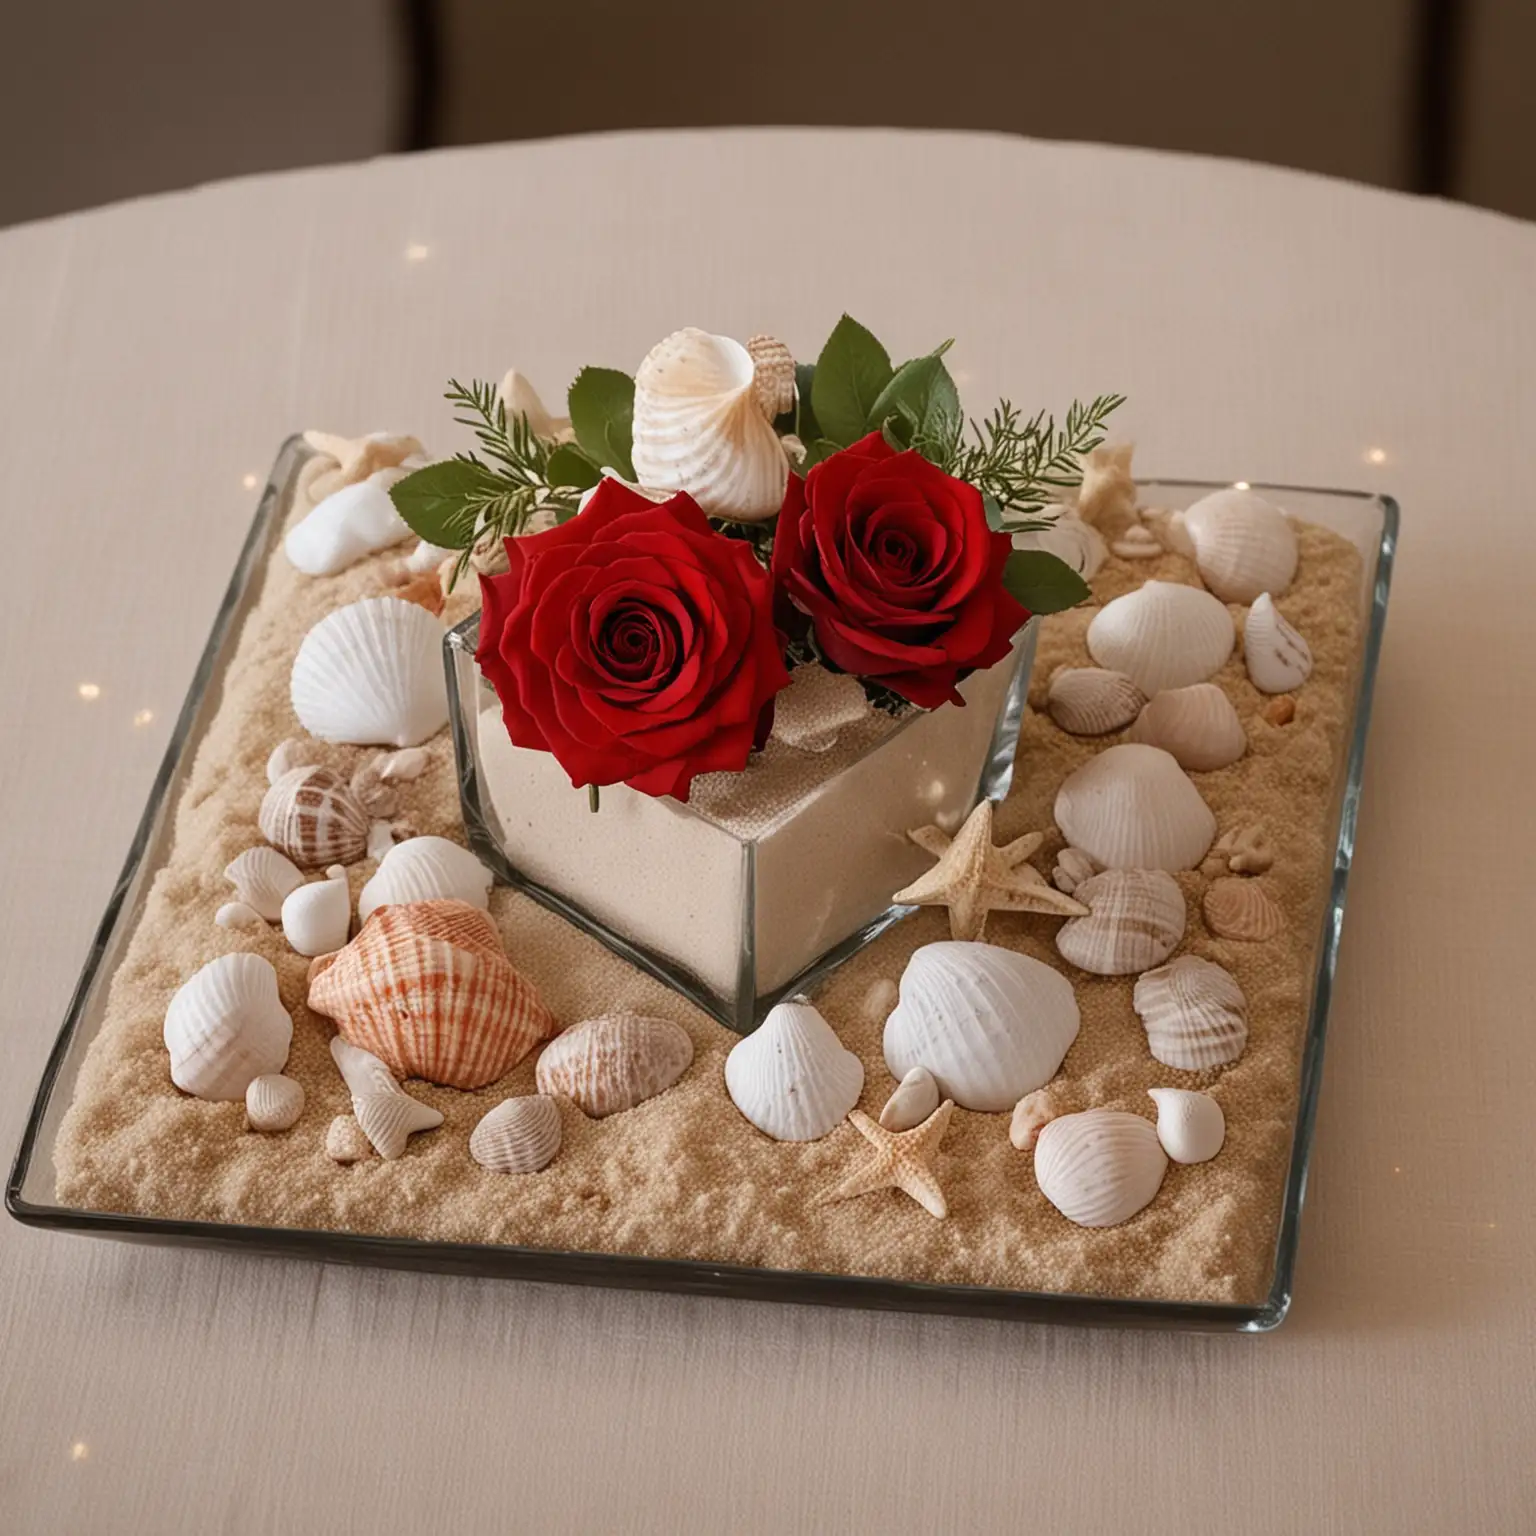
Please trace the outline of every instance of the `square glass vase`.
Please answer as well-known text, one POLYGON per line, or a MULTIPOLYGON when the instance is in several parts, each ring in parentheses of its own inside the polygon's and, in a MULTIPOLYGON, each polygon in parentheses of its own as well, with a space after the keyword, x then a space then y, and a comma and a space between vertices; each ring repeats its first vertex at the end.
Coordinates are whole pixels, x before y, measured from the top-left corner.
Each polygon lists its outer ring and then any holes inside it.
POLYGON ((959 684, 966 703, 892 717, 874 712, 818 754, 772 741, 740 774, 712 774, 696 779, 689 803, 643 795, 621 785, 603 787, 596 812, 550 754, 512 746, 496 695, 476 664, 478 613, 446 633, 445 658, 462 808, 469 844, 502 881, 528 894, 738 1032, 750 1032, 778 1000, 810 987, 913 909, 891 899, 933 862, 906 834, 932 823, 952 832, 982 798, 1001 800, 1010 788, 1039 620, 1021 630, 1008 657, 959 684))

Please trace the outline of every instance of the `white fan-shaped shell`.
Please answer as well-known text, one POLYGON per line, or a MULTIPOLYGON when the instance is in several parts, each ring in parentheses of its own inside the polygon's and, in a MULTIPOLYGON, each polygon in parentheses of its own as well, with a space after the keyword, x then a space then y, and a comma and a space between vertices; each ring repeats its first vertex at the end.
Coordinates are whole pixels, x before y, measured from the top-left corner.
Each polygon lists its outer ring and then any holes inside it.
POLYGON ((1074 898, 1091 908, 1089 916, 1070 919, 1057 930, 1056 943, 1059 952, 1074 965, 1093 974, 1109 976, 1139 973, 1164 962, 1183 938, 1187 917, 1184 895, 1173 877, 1162 870, 1112 869, 1095 875, 1075 886, 1074 898))
POLYGON ((241 952, 221 956, 196 971, 173 996, 164 1020, 163 1038, 171 1058, 171 1078, 179 1088, 203 1100, 242 1101, 253 1078, 283 1070, 292 1040, 292 1022, 280 999, 276 969, 262 956, 241 952))
POLYGON ((1090 580, 1100 569, 1108 555, 1108 548, 1101 533, 1074 512, 1064 510, 1048 528, 1015 533, 1012 538, 1013 547, 1020 550, 1039 549, 1055 555, 1085 579, 1090 580))
POLYGON ((1284 593, 1292 581, 1298 561, 1298 544, 1291 521, 1280 508, 1250 489, 1230 488, 1211 493, 1170 519, 1187 537, 1203 582, 1223 602, 1250 603, 1262 592, 1284 593))
POLYGON ((1025 1093, 1043 1085, 1055 1074, 1078 1033, 1080 1018, 1071 983, 1061 973, 1033 958, 992 945, 965 941, 941 941, 917 948, 902 975, 898 1005, 887 1020, 883 1038, 884 1057, 891 1073, 901 1079, 917 1065, 929 1069, 942 1095, 966 1109, 987 1112, 1010 1110, 1025 1093))
POLYGON ((651 490, 688 492, 707 514, 742 521, 758 521, 774 516, 780 511, 789 471, 788 460, 753 391, 754 363, 741 343, 691 327, 673 333, 652 349, 636 373, 631 460, 639 482, 651 490))
POLYGON ((1174 758, 1162 749, 1136 743, 1121 743, 1100 752, 1063 781, 1054 804, 1054 820, 1069 843, 1108 868, 1183 870, 1198 866, 1216 836, 1215 817, 1174 758))
POLYGON ((1157 1137, 1168 1157, 1181 1164, 1201 1163, 1214 1158, 1221 1149, 1225 1136, 1225 1118, 1219 1104, 1208 1094, 1187 1089, 1162 1087, 1147 1090, 1157 1106, 1157 1137))
POLYGON ((247 850, 235 858, 224 870, 225 878, 235 887, 238 899, 267 921, 279 921, 284 899, 304 882, 304 876, 295 864, 274 847, 258 846, 247 850))
POLYGON ((338 950, 346 944, 350 925, 350 896, 344 870, 333 865, 325 880, 302 885, 291 892, 282 903, 281 920, 284 934, 290 946, 299 954, 312 958, 338 950))
POLYGON ((739 1041, 728 1054, 725 1065, 726 1089, 740 1113, 759 1130, 777 1141, 806 1141, 819 1139, 834 1129, 857 1103, 863 1086, 864 1070, 858 1057, 844 1048, 833 1030, 815 1007, 802 999, 777 1004, 756 1030, 739 1041))
POLYGON ((1240 717, 1224 691, 1213 683, 1201 683, 1157 693, 1143 708, 1128 733, 1128 739, 1164 749, 1187 771, 1213 771, 1237 761, 1246 751, 1247 739, 1240 717))
POLYGON ((247 1088, 245 1098, 248 1124, 255 1131, 276 1132, 290 1129, 301 1116, 305 1100, 305 1091, 300 1082, 280 1074, 265 1074, 253 1079, 247 1088))
POLYGON ((308 632, 294 661, 291 677, 291 702, 300 721, 312 735, 328 741, 401 747, 419 744, 441 729, 449 717, 441 648, 444 628, 425 608, 394 596, 366 598, 335 610, 308 632))
POLYGON ((1098 736, 1120 730, 1135 720, 1146 703, 1146 696, 1128 676, 1101 668, 1071 667, 1057 672, 1050 681, 1047 697, 1047 710, 1056 724, 1069 733, 1085 736, 1098 736))
POLYGON ((1147 695, 1207 680, 1228 660, 1236 640, 1232 617, 1220 601, 1200 588, 1153 580, 1105 605, 1092 619, 1087 632, 1087 648, 1100 666, 1127 674, 1147 695))
POLYGON ((1247 1040, 1246 999, 1234 978, 1221 966, 1197 956, 1185 955, 1139 977, 1133 992, 1133 1006, 1145 1027, 1150 1053, 1161 1063, 1180 1070, 1199 1071, 1227 1064, 1241 1056, 1247 1040))
POLYGON ((1267 694, 1287 693, 1305 683, 1313 670, 1313 659, 1307 641, 1278 613, 1268 592, 1257 598, 1250 609, 1244 624, 1244 655, 1248 673, 1255 687, 1267 694))
POLYGON ((386 487, 369 478, 344 487, 321 500, 285 537, 284 550, 290 562, 300 571, 311 576, 333 576, 365 556, 394 545, 409 536, 410 530, 399 516, 386 487))
POLYGON ((532 1173, 543 1169, 554 1159, 562 1142, 562 1125, 558 1106, 553 1098, 541 1095, 529 1095, 506 1099, 486 1114, 471 1133, 469 1148, 474 1161, 491 1172, 514 1174, 532 1173))
POLYGON ((358 900, 359 922, 366 922, 376 908, 384 905, 440 899, 455 899, 486 911, 493 875, 469 850, 448 839, 434 836, 418 836, 394 845, 384 856, 377 871, 363 887, 358 900))
POLYGON ((1035 1145, 1034 1166, 1037 1183, 1048 1200, 1069 1220, 1084 1227, 1112 1227, 1128 1220, 1150 1203, 1160 1188, 1168 1163, 1153 1124, 1139 1115, 1097 1108, 1053 1119, 1040 1130, 1035 1145))

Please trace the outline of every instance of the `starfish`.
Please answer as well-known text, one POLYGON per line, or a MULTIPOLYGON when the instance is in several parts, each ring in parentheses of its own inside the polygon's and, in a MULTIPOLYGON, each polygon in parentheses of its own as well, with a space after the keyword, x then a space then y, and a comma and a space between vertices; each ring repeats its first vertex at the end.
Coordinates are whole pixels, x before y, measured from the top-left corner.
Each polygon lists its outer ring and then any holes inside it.
POLYGON ((332 472, 338 487, 360 482, 379 470, 398 468, 408 457, 423 453, 422 446, 415 437, 375 433, 354 439, 310 429, 304 433, 305 441, 312 449, 337 461, 338 470, 332 472))
POLYGON ((1088 916, 1088 907, 1052 887, 1026 860, 1044 841, 1043 833, 1028 833, 998 849, 992 841, 994 802, 984 799, 977 805, 953 840, 935 825, 909 832, 910 839, 939 859, 937 865, 893 897, 893 902, 920 905, 943 905, 949 909, 951 935, 956 940, 980 940, 990 911, 1003 910, 1070 916, 1088 916))
POLYGON ((900 1189, 935 1217, 942 1218, 947 1215, 947 1203, 932 1166, 954 1109, 954 1102, 946 1099, 922 1124, 901 1133, 888 1131, 859 1110, 852 1110, 847 1118, 875 1149, 874 1155, 821 1197, 822 1203, 838 1202, 888 1188, 900 1189))

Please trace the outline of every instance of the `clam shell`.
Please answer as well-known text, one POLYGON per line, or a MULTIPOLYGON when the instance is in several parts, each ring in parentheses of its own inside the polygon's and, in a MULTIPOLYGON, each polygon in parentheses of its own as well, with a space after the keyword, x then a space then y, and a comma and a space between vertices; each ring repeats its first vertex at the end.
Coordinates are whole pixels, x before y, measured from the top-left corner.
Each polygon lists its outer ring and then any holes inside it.
POLYGON ((1157 1137, 1168 1157, 1179 1164, 1194 1164, 1211 1160, 1221 1150, 1225 1136, 1225 1119, 1219 1104, 1209 1095, 1199 1091, 1164 1087, 1147 1090, 1157 1106, 1157 1137))
POLYGON ((1193 955, 1185 955, 1138 978, 1133 994, 1133 1005, 1147 1033, 1149 1050, 1155 1059, 1179 1070, 1200 1071, 1230 1063, 1242 1055, 1247 1040, 1246 1001, 1234 978, 1219 965, 1193 955))
POLYGON ((796 395, 795 361, 787 345, 771 336, 759 334, 748 338, 746 349, 753 362, 753 392, 760 409, 769 423, 794 409, 796 395))
POLYGON ((1049 1089, 1042 1088, 1025 1095, 1015 1107, 1010 1121, 1009 1140, 1017 1150, 1028 1151, 1034 1147, 1041 1129, 1058 1116, 1058 1110, 1049 1089))
POLYGON ((282 928, 288 943, 297 953, 311 958, 338 950, 346 943, 350 924, 350 894, 344 871, 339 865, 332 865, 326 879, 298 887, 285 898, 281 911, 282 928))
POLYGON ((302 869, 338 864, 347 865, 362 857, 367 846, 370 819, 366 810, 337 775, 319 766, 301 766, 283 773, 269 788, 259 809, 258 822, 263 835, 302 869))
POLYGON ((441 1112, 397 1089, 390 1092, 353 1097, 353 1109, 356 1122, 374 1149, 385 1160, 395 1160, 405 1153, 411 1135, 441 1126, 444 1117, 441 1112))
POLYGON ((1232 617, 1216 597, 1196 587, 1153 580, 1105 605, 1093 618, 1087 632, 1087 647, 1100 666, 1126 674, 1148 695, 1207 680, 1226 663, 1236 641, 1232 617))
POLYGON ((801 998, 775 1005, 761 1025, 732 1048, 725 1063, 725 1086, 735 1106, 753 1126, 777 1141, 809 1141, 821 1138, 838 1126, 859 1101, 865 1073, 859 1058, 845 1048, 817 1009, 801 998))
POLYGON ((1057 725, 1074 735, 1097 736, 1120 730, 1135 720, 1147 702, 1145 695, 1130 678, 1121 673, 1099 668, 1064 668, 1051 679, 1047 696, 1047 710, 1057 725))
POLYGON ((1277 612, 1270 594, 1266 592, 1256 598, 1244 623, 1244 656, 1250 678, 1256 688, 1267 694, 1285 694, 1297 689, 1311 676, 1313 660, 1307 641, 1277 612))
POLYGON ((1120 559, 1135 560, 1160 557, 1164 548, 1151 528, 1139 523, 1126 529, 1121 536, 1110 543, 1110 551, 1120 559))
POLYGON ((487 914, 458 901, 430 901, 380 907, 353 940, 336 955, 322 957, 311 966, 308 1002, 312 1010, 333 1019, 346 1040, 378 1056, 398 1078, 417 1077, 467 1091, 498 1080, 556 1027, 532 985, 505 958, 497 930, 487 914))
POLYGON ((990 944, 951 940, 924 945, 914 952, 901 979, 899 1003, 886 1022, 882 1045, 888 1069, 899 1079, 919 1065, 930 1070, 943 1096, 968 1109, 992 1113, 1011 1109, 1024 1094, 1043 1085, 1055 1074, 1079 1030, 1079 1013, 1071 984, 1060 972, 1032 958, 990 944))
POLYGON ((293 1079, 274 1072, 255 1077, 247 1087, 245 1097, 247 1120, 251 1129, 262 1132, 280 1132, 291 1128, 301 1116, 306 1096, 303 1086, 293 1079))
POLYGON ((1255 880, 1229 876, 1217 879, 1208 888, 1202 901, 1206 924, 1212 933, 1224 938, 1247 942, 1261 942, 1277 936, 1285 927, 1284 914, 1262 883, 1255 880))
POLYGON ((1233 488, 1212 492, 1169 520, 1182 529, 1194 551, 1195 562, 1206 587, 1225 603, 1250 603, 1262 592, 1283 593, 1294 577, 1298 561, 1298 543, 1290 520, 1281 509, 1250 489, 1233 488))
POLYGON ((290 859, 273 847, 259 846, 244 851, 225 868, 225 877, 235 888, 238 899, 267 921, 279 921, 284 899, 304 882, 303 874, 290 859))
POLYGON ((391 546, 410 536, 410 530, 398 515, 387 489, 372 478, 345 486, 322 499, 304 519, 287 532, 283 546, 288 559, 299 571, 311 576, 333 576, 368 555, 391 546))
POLYGON ((889 1130, 900 1132, 921 1124, 938 1108, 941 1101, 938 1087, 931 1073, 921 1066, 911 1069, 902 1079, 880 1113, 879 1124, 889 1130))
POLYGON ((332 742, 403 747, 416 745, 437 733, 448 721, 448 705, 441 650, 444 630, 440 622, 421 606, 394 596, 365 598, 335 610, 308 631, 295 658, 290 679, 291 704, 302 725, 315 737, 332 742))
POLYGON ((1057 931, 1055 943, 1062 956, 1084 971, 1105 976, 1136 974, 1163 963, 1176 948, 1186 929, 1186 906, 1182 892, 1172 876, 1160 870, 1114 869, 1090 877, 1075 888, 1074 896, 1090 908, 1090 916, 1070 919, 1057 931))
POLYGON ((1092 580, 1108 556, 1108 547, 1101 533, 1074 512, 1063 510, 1047 528, 1018 532, 1012 536, 1013 547, 1020 550, 1041 549, 1056 556, 1087 580, 1092 580))
POLYGON ((755 394, 753 358, 739 342, 689 327, 672 334, 654 347, 636 371, 631 458, 638 481, 652 491, 687 492, 708 515, 755 522, 779 513, 789 473, 788 459, 755 394))
POLYGON ((1102 751, 1064 780, 1054 803, 1054 820, 1069 842, 1105 867, 1179 871, 1198 866, 1216 835, 1216 819, 1170 753, 1143 744, 1121 743, 1102 751))
POLYGON ((581 1022, 561 1034, 543 1050, 536 1065, 536 1083, 540 1094, 567 1096, 586 1114, 597 1119, 625 1111, 665 1091, 677 1082, 692 1061, 694 1049, 690 1034, 671 1020, 617 1012, 581 1022))
POLYGON ((1166 749, 1186 771, 1212 771, 1237 761, 1246 752, 1247 738, 1237 711, 1221 688, 1209 682, 1159 692, 1147 703, 1128 732, 1128 740, 1166 749))
POLYGON ((164 1017, 163 1038, 170 1055, 172 1081, 182 1090, 206 1101, 242 1101, 253 1078, 281 1072, 287 1060, 292 1037, 292 1023, 279 995, 277 973, 269 961, 252 953, 238 952, 218 957, 194 973, 174 995, 164 1017))
POLYGON ((1085 1227, 1111 1227, 1127 1221, 1152 1201, 1161 1186, 1168 1162, 1152 1123, 1139 1115, 1097 1108, 1052 1119, 1039 1133, 1034 1152, 1034 1170, 1041 1192, 1068 1220, 1085 1227))
POLYGON ((540 1171, 553 1161, 562 1142, 562 1125, 558 1106, 553 1099, 541 1094, 508 1098, 487 1113, 478 1123, 470 1136, 469 1149, 474 1161, 493 1173, 522 1174, 540 1171))
POLYGON ((336 1116, 328 1127, 324 1145, 325 1154, 335 1162, 349 1164, 367 1159, 372 1155, 373 1149, 368 1137, 352 1114, 336 1116))
POLYGON ((493 876, 471 851, 443 837, 421 836, 406 840, 388 849, 374 875, 363 887, 358 900, 358 917, 363 923, 382 905, 450 898, 486 910, 493 876))

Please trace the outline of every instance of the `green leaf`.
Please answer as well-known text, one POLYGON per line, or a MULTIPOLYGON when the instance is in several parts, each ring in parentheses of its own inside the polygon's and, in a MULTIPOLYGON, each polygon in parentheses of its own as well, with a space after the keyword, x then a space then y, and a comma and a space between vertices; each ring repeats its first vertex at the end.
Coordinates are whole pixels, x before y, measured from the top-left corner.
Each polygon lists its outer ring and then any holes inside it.
POLYGON ((797 402, 795 434, 803 444, 808 444, 823 435, 812 406, 812 399, 816 364, 796 363, 797 402))
POLYGON ((1033 613, 1048 614, 1069 609, 1090 596, 1090 589, 1081 576, 1058 557, 1042 550, 1015 550, 1009 556, 1003 571, 1003 585, 1014 598, 1033 613))
POLYGON ((421 468, 392 485, 389 493, 398 513, 414 533, 431 543, 450 549, 467 549, 475 539, 477 517, 487 501, 498 495, 504 485, 500 478, 482 465, 459 458, 421 468))
POLYGON ((587 366, 579 372, 568 393, 568 409, 578 444, 598 466, 612 467, 628 480, 635 479, 631 457, 634 380, 621 371, 587 366))
POLYGON ((546 468, 547 483, 552 486, 561 486, 584 490, 595 487, 602 478, 600 468, 575 444, 562 444, 551 451, 546 468))
POLYGON ((844 313, 828 339, 815 366, 811 395, 813 410, 823 436, 845 448, 870 430, 871 411, 881 392, 892 379, 893 370, 886 350, 868 330, 844 313))
POLYGON ((802 475, 819 463, 840 450, 840 445, 825 438, 818 438, 808 446, 806 458, 800 467, 802 475))
POLYGON ((915 425, 907 442, 942 467, 950 462, 963 423, 958 393, 941 356, 951 343, 947 343, 932 353, 905 363, 898 369, 872 405, 869 421, 870 428, 881 427, 897 411, 910 416, 915 425))

